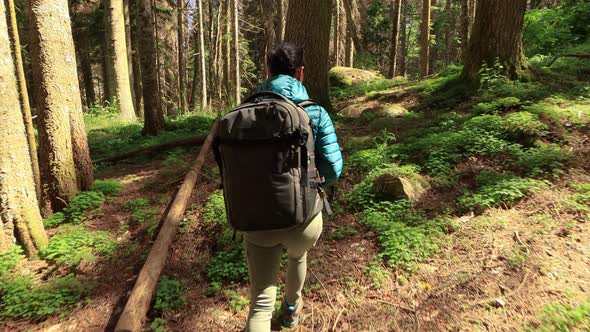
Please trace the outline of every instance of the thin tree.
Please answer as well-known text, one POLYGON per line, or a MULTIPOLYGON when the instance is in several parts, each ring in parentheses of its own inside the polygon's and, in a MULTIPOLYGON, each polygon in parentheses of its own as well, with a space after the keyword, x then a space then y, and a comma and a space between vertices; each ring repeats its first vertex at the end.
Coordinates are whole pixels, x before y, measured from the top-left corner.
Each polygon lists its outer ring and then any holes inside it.
POLYGON ((419 66, 419 75, 422 79, 422 77, 428 76, 429 72, 430 46, 430 30, 431 0, 423 0, 422 7, 422 16, 420 32, 420 43, 419 66))
POLYGON ((198 29, 198 33, 199 41, 198 39, 200 54, 200 66, 202 75, 201 76, 201 109, 203 110, 207 109, 208 105, 208 97, 206 73, 206 59, 204 37, 203 12, 203 8, 204 4, 203 0, 199 0, 198 15, 199 15, 198 20, 199 24, 198 29))
POLYGON ((178 44, 179 82, 179 92, 180 108, 184 111, 186 108, 186 97, 185 93, 186 79, 186 63, 184 55, 185 49, 185 35, 184 31, 185 27, 184 2, 186 0, 177 0, 177 4, 176 4, 178 24, 177 30, 178 36, 178 44))
POLYGON ((461 27, 460 31, 461 47, 461 52, 464 63, 466 60, 467 52, 469 40, 470 20, 470 10, 469 6, 470 2, 469 0, 461 0, 461 27))
POLYGON ((277 0, 277 7, 278 22, 276 26, 276 32, 275 36, 276 38, 275 43, 279 43, 283 41, 284 40, 286 24, 286 14, 287 0, 277 0))
POLYGON ((148 135, 157 135, 164 125, 164 119, 161 107, 158 83, 156 41, 154 37, 154 28, 152 4, 151 0, 137 0, 139 36, 138 41, 141 67, 142 85, 144 104, 144 125, 143 132, 148 135))
POLYGON ((137 0, 129 0, 130 35, 131 45, 130 52, 132 63, 132 69, 134 89, 135 93, 134 108, 138 117, 143 117, 144 113, 143 108, 143 89, 141 69, 141 64, 139 50, 139 42, 140 34, 138 24, 138 13, 137 0))
POLYGON ((234 62, 234 101, 236 105, 241 103, 241 83, 240 60, 240 41, 239 34, 240 36, 239 23, 239 0, 233 0, 233 28, 234 62))
POLYGON ((272 19, 272 14, 276 12, 275 4, 275 0, 260 0, 259 4, 261 16, 268 18, 263 21, 264 31, 265 44, 264 49, 264 56, 263 63, 261 64, 264 69, 264 77, 267 77, 269 73, 267 62, 268 57, 268 53, 272 47, 275 42, 276 38, 275 34, 276 34, 275 20, 272 19))
POLYGON ((292 1, 289 5, 286 31, 285 40, 304 47, 305 68, 305 83, 311 97, 319 102, 329 108, 330 104, 328 93, 328 79, 327 75, 329 67, 330 29, 331 21, 331 5, 329 1, 302 0, 292 1))
POLYGON ((392 31, 391 42, 390 59, 389 76, 392 78, 396 76, 397 70, 397 63, 399 43, 400 25, 401 10, 402 0, 394 0, 392 4, 391 12, 392 18, 392 31))
POLYGON ((334 0, 333 3, 334 8, 333 13, 334 22, 332 47, 333 65, 338 67, 340 64, 340 27, 341 23, 340 21, 341 15, 341 11, 340 0, 334 0))
POLYGON ((114 71, 114 92, 119 108, 120 117, 126 120, 132 120, 136 118, 133 104, 133 100, 131 92, 131 85, 129 77, 129 72, 127 56, 127 51, 126 34, 124 12, 122 0, 107 0, 108 17, 109 25, 109 34, 111 54, 114 71))
POLYGON ((489 67, 493 67, 497 61, 503 66, 503 74, 512 79, 527 75, 527 66, 523 48, 521 31, 527 6, 527 0, 504 1, 500 0, 479 0, 477 4, 476 16, 470 40, 463 72, 463 78, 470 82, 478 84, 479 80, 479 72, 483 62, 489 67))
POLYGON ((363 45, 361 37, 362 36, 361 25, 360 23, 359 25, 360 15, 356 0, 343 0, 344 7, 346 15, 347 26, 349 31, 349 37, 351 37, 354 43, 354 47, 357 51, 361 51, 363 49, 363 45))
POLYGON ((137 94, 135 78, 136 78, 134 71, 135 71, 133 60, 133 41, 131 29, 132 22, 131 11, 131 7, 130 0, 123 0, 124 11, 125 29, 125 34, 127 57, 126 55, 128 66, 129 78, 133 105, 136 117, 142 118, 142 114, 141 110, 136 107, 137 94))
POLYGON ((7 0, 7 9, 9 21, 8 29, 9 31, 17 78, 20 104, 24 123, 32 169, 37 198, 39 202, 41 198, 41 184, 36 142, 35 137, 35 133, 32 120, 29 98, 27 89, 19 36, 15 8, 13 0, 7 0))
POLYGON ((4 1, 0 1, 0 62, 4 65, 0 66, 0 101, 0 141, 0 174, 4 174, 0 178, 0 219, 1 223, 0 236, 0 252, 6 251, 15 241, 20 244, 29 256, 35 256, 36 252, 45 248, 48 242, 47 234, 44 229, 39 209, 39 204, 36 196, 35 183, 25 128, 22 115, 17 109, 21 107, 21 101, 15 68, 19 66, 13 62, 6 18, 6 9, 4 1))
POLYGON ((400 30, 401 35, 401 39, 400 46, 401 50, 398 75, 406 77, 407 72, 407 61, 408 51, 407 47, 408 41, 407 25, 408 19, 408 0, 402 0, 402 15, 401 32, 400 30))

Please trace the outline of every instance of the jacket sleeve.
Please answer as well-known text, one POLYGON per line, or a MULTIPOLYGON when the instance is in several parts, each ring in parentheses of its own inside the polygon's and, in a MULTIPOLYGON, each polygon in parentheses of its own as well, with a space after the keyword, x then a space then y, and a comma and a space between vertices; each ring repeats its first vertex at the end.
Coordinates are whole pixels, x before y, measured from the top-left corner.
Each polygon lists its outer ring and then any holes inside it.
POLYGON ((316 167, 318 168, 319 172, 326 180, 325 185, 334 185, 341 174, 343 167, 343 160, 332 120, 326 110, 320 106, 316 106, 318 109, 318 116, 315 132, 315 145, 316 167))

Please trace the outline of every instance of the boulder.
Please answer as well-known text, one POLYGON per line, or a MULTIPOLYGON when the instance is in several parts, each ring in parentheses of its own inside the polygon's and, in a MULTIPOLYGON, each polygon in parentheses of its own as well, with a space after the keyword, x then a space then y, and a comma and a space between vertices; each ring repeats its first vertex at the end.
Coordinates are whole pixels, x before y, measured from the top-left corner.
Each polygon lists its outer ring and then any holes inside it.
POLYGON ((344 117, 351 118, 358 118, 365 109, 366 107, 361 103, 355 103, 350 105, 349 105, 339 111, 337 111, 338 114, 344 117))
POLYGON ((401 106, 397 104, 381 104, 381 105, 374 107, 366 109, 362 112, 361 117, 371 119, 382 118, 397 118, 401 117, 407 113, 408 113, 408 110, 401 106))
POLYGON ((410 174, 400 174, 394 171, 388 171, 375 178, 373 182, 373 191, 382 195, 391 200, 406 199, 415 202, 419 200, 422 196, 430 187, 428 183, 421 175, 416 173, 410 174))
POLYGON ((333 67, 329 72, 329 80, 330 86, 335 87, 346 87, 376 79, 379 75, 374 72, 360 69, 345 67, 337 66, 339 67, 333 67))

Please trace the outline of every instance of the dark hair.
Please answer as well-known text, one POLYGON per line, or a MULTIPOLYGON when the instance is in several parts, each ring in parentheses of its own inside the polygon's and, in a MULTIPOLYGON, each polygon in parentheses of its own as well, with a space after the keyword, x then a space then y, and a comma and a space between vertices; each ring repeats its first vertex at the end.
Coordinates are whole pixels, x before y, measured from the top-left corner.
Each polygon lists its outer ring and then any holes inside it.
POLYGON ((296 69, 304 65, 304 53, 303 48, 294 44, 286 42, 284 42, 272 47, 268 56, 268 63, 270 71, 273 75, 285 74, 286 75, 294 76, 296 69))

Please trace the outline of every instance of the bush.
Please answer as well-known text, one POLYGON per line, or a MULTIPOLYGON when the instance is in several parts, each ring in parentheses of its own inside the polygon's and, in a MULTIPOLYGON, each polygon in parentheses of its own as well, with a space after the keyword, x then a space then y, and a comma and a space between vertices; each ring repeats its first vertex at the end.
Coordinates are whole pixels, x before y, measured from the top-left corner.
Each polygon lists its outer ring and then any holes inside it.
POLYGON ((68 206, 61 212, 56 213, 49 218, 44 220, 45 227, 53 227, 63 223, 79 224, 84 218, 86 212, 100 207, 103 205, 105 198, 103 193, 98 191, 86 191, 78 194, 71 200, 68 206))
POLYGON ((168 313, 172 311, 180 310, 184 308, 186 304, 184 285, 182 281, 169 278, 168 276, 164 275, 160 278, 156 292, 153 307, 155 310, 161 313, 168 313))
POLYGON ((116 247, 116 241, 109 232, 101 231, 88 231, 82 226, 75 226, 67 225, 61 227, 58 231, 59 233, 52 237, 49 241, 47 248, 40 252, 40 256, 59 265, 72 266, 77 266, 83 261, 93 262, 98 254, 104 256, 112 254, 116 247))
POLYGON ((12 245, 4 252, 0 253, 0 280, 7 275, 11 273, 14 268, 25 258, 24 252, 20 246, 16 245, 12 245))
POLYGON ((54 279, 46 283, 35 283, 30 276, 16 275, 3 280, 0 284, 0 289, 2 296, 0 303, 0 317, 9 318, 41 318, 63 310, 69 306, 77 302, 88 293, 89 287, 85 286, 71 274, 67 276, 54 279))
POLYGON ((568 152, 562 149, 557 144, 548 144, 540 143, 538 147, 532 148, 521 152, 517 154, 517 158, 515 165, 527 175, 533 177, 557 177, 563 173, 562 169, 569 160, 571 156, 568 152))
POLYGON ((95 180, 91 191, 100 192, 105 196, 115 196, 121 193, 124 187, 119 180, 110 180, 95 180))
POLYGON ((537 115, 524 111, 507 114, 503 119, 504 124, 503 126, 506 132, 517 139, 523 137, 530 138, 541 137, 547 134, 548 126, 544 123, 540 121, 537 115))
POLYGON ((507 206, 525 197, 529 191, 546 186, 546 182, 528 178, 523 178, 507 174, 503 174, 492 172, 482 172, 476 179, 479 188, 474 193, 464 193, 458 200, 459 206, 467 210, 472 210, 477 212, 481 212, 487 208, 503 205, 507 206))

